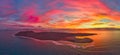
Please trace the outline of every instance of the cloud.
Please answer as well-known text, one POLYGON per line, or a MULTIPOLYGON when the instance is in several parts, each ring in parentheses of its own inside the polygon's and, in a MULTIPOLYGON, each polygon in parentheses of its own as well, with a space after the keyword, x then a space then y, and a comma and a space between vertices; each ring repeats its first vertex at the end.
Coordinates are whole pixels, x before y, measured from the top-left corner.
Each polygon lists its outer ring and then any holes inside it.
POLYGON ((63 28, 65 27, 69 28, 70 27, 74 28, 81 25, 82 24, 89 22, 91 22, 106 18, 112 20, 120 22, 118 21, 120 21, 119 16, 120 18, 119 5, 120 5, 118 0, 109 0, 111 1, 105 0, 43 0, 45 1, 41 0, 1 0, 0 5, 1 3, 0 8, 0 22, 6 22, 10 23, 7 21, 13 21, 17 24, 19 23, 17 22, 24 24, 30 24, 28 25, 35 24, 32 26, 38 26, 42 25, 41 26, 45 25, 46 28, 46 26, 53 27, 59 27, 63 28), (62 24, 64 25, 61 25, 62 24))

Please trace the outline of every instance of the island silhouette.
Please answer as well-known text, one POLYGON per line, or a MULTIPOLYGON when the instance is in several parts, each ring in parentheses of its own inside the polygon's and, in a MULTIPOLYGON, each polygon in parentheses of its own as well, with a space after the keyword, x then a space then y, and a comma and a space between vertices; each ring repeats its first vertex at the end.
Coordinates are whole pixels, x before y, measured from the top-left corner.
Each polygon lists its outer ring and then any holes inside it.
POLYGON ((94 33, 73 33, 59 32, 41 32, 27 31, 21 31, 17 33, 16 32, 15 36, 21 36, 33 38, 41 40, 52 40, 57 41, 61 40, 74 42, 81 43, 86 43, 93 42, 93 40, 89 38, 86 38, 78 39, 74 37, 78 36, 82 36, 80 37, 86 36, 97 35, 94 33))

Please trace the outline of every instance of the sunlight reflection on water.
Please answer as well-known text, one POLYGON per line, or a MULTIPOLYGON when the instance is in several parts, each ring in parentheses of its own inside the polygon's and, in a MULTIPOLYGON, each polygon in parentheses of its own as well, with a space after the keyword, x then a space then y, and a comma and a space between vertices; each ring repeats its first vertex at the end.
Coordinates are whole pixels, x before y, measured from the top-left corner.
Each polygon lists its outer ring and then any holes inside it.
POLYGON ((120 44, 120 31, 107 31, 103 30, 101 31, 97 30, 99 31, 96 30, 94 31, 83 31, 85 34, 85 32, 88 33, 97 33, 97 35, 83 37, 79 36, 76 37, 79 38, 89 38, 93 40, 93 42, 91 43, 78 43, 76 44, 84 47, 86 48, 82 51, 89 52, 111 52, 109 53, 117 52, 118 54, 120 47, 119 48, 120 44))
MULTIPOLYGON (((26 48, 30 49, 29 52, 30 50, 32 54, 38 52, 36 51, 40 51, 38 53, 41 51, 40 55, 41 54, 43 49, 45 52, 49 52, 49 53, 53 52, 50 50, 58 51, 59 53, 59 49, 64 48, 61 50, 66 49, 68 52, 69 50, 73 52, 74 51, 75 53, 76 49, 77 49, 83 52, 85 52, 86 55, 90 55, 88 54, 91 53, 91 55, 95 54, 97 55, 99 53, 102 55, 102 54, 105 55, 117 55, 117 54, 119 55, 120 47, 120 31, 107 31, 103 30, 105 31, 94 30, 88 31, 83 30, 81 31, 70 31, 76 33, 76 32, 79 33, 77 32, 82 33, 97 33, 97 35, 90 36, 80 37, 82 36, 78 36, 76 37, 85 38, 89 38, 93 40, 93 42, 89 43, 75 43, 62 41, 58 41, 58 42, 63 44, 63 46, 62 47, 54 45, 48 41, 44 42, 46 41, 28 40, 30 39, 21 39, 13 37, 14 33, 16 33, 16 31, 4 31, 2 32, 1 30, 0 34, 1 32, 0 40, 1 38, 0 43, 3 45, 0 45, 0 48, 2 48, 2 52, 3 51, 7 52, 8 51, 8 54, 10 51, 10 54, 12 49, 13 53, 12 51, 13 54, 17 54, 19 55, 23 53, 27 53, 25 52, 28 51, 26 48), (73 50, 73 48, 70 50, 68 45, 76 45, 81 47, 79 48, 75 48, 75 50, 73 50), (19 53, 14 53, 13 49, 14 50, 16 50, 18 51, 14 51, 17 52, 19 53), (6 49, 10 49, 9 50, 6 51, 6 49), (24 51, 22 52, 19 51, 24 51), (12 33, 12 37, 11 35, 12 33), (18 48, 19 50, 17 50, 18 48), (64 46, 65 45, 67 46, 64 46), (14 47, 11 47, 12 46, 14 47)), ((62 50, 60 53, 62 54, 62 50)))

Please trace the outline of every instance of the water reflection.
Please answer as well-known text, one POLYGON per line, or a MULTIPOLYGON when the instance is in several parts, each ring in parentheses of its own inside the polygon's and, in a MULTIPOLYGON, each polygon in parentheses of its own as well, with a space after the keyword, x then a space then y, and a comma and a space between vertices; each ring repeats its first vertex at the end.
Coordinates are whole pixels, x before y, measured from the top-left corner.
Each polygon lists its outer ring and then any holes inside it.
POLYGON ((119 38, 120 31, 103 31, 105 30, 101 31, 97 30, 94 30, 90 31, 84 31, 82 32, 91 33, 97 33, 97 35, 91 36, 82 37, 80 36, 75 36, 78 38, 89 38, 93 40, 93 42, 91 43, 76 43, 77 45, 82 46, 85 48, 81 51, 83 51, 87 53, 102 53, 107 55, 111 54, 112 55, 114 52, 114 54, 118 54, 120 52, 118 52, 120 48, 119 45, 120 47, 120 42, 119 44, 120 40, 120 36, 119 38))
POLYGON ((81 33, 97 33, 97 35, 89 36, 80 37, 82 36, 76 36, 77 39, 88 38, 92 39, 93 41, 94 42, 86 43, 80 43, 72 42, 58 41, 59 43, 63 43, 67 45, 56 45, 54 44, 50 41, 39 40, 24 39, 17 38, 14 36, 13 35, 18 32, 14 31, 14 32, 12 31, 1 31, 0 34, 1 32, 0 37, 0 45, 1 43, 0 48, 0 55, 4 54, 5 55, 5 54, 8 55, 6 54, 11 55, 31 55, 29 54, 36 55, 40 54, 45 55, 59 55, 57 54, 64 55, 76 55, 80 54, 85 55, 119 55, 120 53, 119 54, 120 48, 120 31, 108 31, 92 30, 91 31, 85 30, 78 31, 80 30, 76 31, 72 31, 70 32, 81 33), (73 48, 69 46, 65 46, 68 45, 73 45, 71 46, 76 45, 81 47, 83 48, 73 48))

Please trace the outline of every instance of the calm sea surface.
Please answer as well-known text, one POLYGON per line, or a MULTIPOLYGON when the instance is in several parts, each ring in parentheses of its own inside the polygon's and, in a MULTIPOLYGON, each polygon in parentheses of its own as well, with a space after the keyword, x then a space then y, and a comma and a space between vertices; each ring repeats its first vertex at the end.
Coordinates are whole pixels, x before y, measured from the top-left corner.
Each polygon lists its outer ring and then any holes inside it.
POLYGON ((7 30, 1 30, 0 33, 0 55, 120 55, 120 31, 108 31, 100 30, 102 31, 98 30, 80 31, 75 31, 73 32, 88 33, 97 33, 97 35, 91 36, 87 36, 83 37, 77 36, 77 38, 90 38, 94 41, 91 43, 74 43, 75 45, 83 47, 81 48, 74 48, 69 46, 59 45, 61 46, 57 45, 56 45, 48 41, 43 41, 45 40, 39 41, 27 39, 23 39, 15 37, 14 34, 18 32, 19 31, 7 30))

